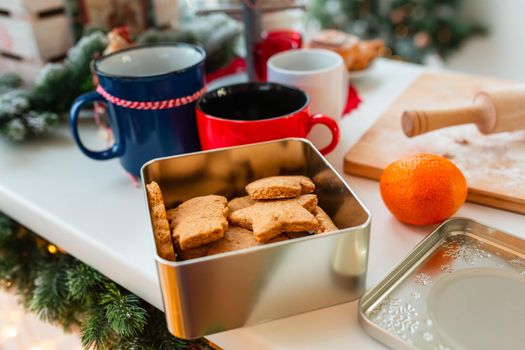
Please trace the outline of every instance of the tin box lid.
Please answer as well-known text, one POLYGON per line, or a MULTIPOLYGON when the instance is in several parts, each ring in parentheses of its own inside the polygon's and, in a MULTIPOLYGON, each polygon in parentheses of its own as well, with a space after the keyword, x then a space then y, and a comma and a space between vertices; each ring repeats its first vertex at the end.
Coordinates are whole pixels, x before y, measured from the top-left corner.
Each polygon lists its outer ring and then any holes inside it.
POLYGON ((361 323, 370 335, 391 348, 398 349, 478 349, 525 349, 525 241, 516 237, 467 219, 456 218, 447 221, 430 234, 393 270, 375 287, 366 293, 361 300, 359 310, 361 323))

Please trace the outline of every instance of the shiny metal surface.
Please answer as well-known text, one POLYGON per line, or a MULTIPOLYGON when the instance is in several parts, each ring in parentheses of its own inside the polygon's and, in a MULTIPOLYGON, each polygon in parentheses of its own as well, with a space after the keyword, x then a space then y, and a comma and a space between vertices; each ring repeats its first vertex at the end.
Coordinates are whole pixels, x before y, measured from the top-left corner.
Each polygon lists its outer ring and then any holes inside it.
POLYGON ((199 195, 220 194, 229 198, 244 194, 244 188, 247 183, 262 177, 281 174, 302 174, 311 177, 315 183, 320 206, 331 216, 340 230, 332 233, 301 238, 253 248, 185 261, 173 262, 156 257, 158 271, 169 329, 175 336, 183 338, 194 338, 247 325, 251 325, 353 300, 360 297, 364 291, 366 274, 370 225, 370 215, 348 186, 308 140, 300 139, 285 139, 276 141, 197 153, 153 160, 145 165, 142 170, 143 185, 154 180, 162 187, 167 207, 172 207, 185 200, 199 195))
POLYGON ((474 349, 478 350, 502 348, 507 349, 525 349, 525 333, 522 328, 525 323, 525 241, 516 237, 467 219, 455 218, 444 223, 428 236, 381 282, 362 297, 359 308, 360 323, 371 336, 393 349, 474 349))

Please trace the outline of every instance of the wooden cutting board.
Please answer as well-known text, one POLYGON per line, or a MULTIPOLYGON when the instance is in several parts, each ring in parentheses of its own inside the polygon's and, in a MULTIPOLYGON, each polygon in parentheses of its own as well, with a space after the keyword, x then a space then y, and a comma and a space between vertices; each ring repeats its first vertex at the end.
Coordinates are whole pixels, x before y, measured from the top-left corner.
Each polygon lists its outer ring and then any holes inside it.
POLYGON ((383 169, 391 162, 403 156, 414 153, 425 152, 443 155, 455 163, 466 176, 469 187, 468 201, 525 214, 525 131, 520 131, 490 135, 481 135, 473 124, 439 130, 408 139, 402 132, 400 119, 403 110, 421 107, 427 108, 448 106, 471 101, 476 91, 515 83, 482 77, 459 74, 424 73, 420 76, 386 111, 363 137, 347 153, 344 160, 344 169, 346 173, 374 179, 379 179, 383 169))

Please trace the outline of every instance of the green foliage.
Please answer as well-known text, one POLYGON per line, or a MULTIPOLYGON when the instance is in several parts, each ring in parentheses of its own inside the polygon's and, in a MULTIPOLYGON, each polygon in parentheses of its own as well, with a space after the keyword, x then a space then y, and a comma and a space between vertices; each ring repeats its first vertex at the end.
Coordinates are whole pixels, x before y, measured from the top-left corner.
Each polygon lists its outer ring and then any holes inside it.
POLYGON ((34 106, 31 104, 29 91, 21 88, 21 81, 19 77, 10 73, 0 75, 0 132, 12 140, 16 141, 20 141, 24 139, 28 136, 32 136, 44 134, 58 122, 58 116, 53 113, 34 110, 34 106))
POLYGON ((6 73, 1 75, 0 76, 0 95, 4 94, 6 92, 11 91, 9 90, 20 88, 22 85, 22 81, 20 77, 16 74, 14 73, 6 73))
MULTIPOLYGON (((108 39, 103 31, 94 31, 81 38, 75 46, 69 50, 66 60, 62 63, 48 64, 40 74, 36 84, 31 91, 31 105, 36 109, 49 111, 60 114, 68 111, 75 98, 84 93, 93 89, 92 73, 90 65, 93 59, 101 55, 108 44, 108 39)), ((241 31, 240 25, 236 22, 223 15, 212 15, 203 17, 192 17, 181 24, 181 30, 164 32, 153 30, 144 33, 137 39, 138 43, 173 42, 183 42, 199 44, 203 46, 207 52, 207 68, 214 69, 225 64, 235 55, 235 50, 241 31)))
POLYGON ((0 215, 0 246, 5 245, 8 240, 12 238, 14 234, 14 230, 16 226, 14 222, 7 217, 2 215, 0 215))
POLYGON ((142 34, 138 39, 139 44, 184 42, 202 46, 206 52, 206 70, 212 71, 225 65, 238 54, 237 50, 241 36, 242 30, 240 24, 223 14, 212 14, 214 15, 191 17, 185 18, 182 22, 179 30, 168 31, 150 30, 142 34))
POLYGON ((82 38, 74 47, 69 50, 66 60, 62 63, 48 64, 40 74, 38 79, 31 92, 31 102, 36 108, 57 113, 63 113, 68 111, 75 98, 87 91, 93 89, 92 78, 90 67, 91 61, 97 56, 102 54, 108 43, 106 35, 102 32, 98 31, 90 34, 82 38))
POLYGON ((75 260, 67 271, 67 284, 69 293, 68 297, 74 300, 84 303, 94 303, 95 301, 89 298, 97 295, 97 291, 101 290, 103 284, 106 280, 106 278, 89 266, 77 260, 75 260))
POLYGON ((86 313, 85 318, 81 332, 81 341, 83 346, 87 349, 93 347, 97 349, 103 349, 110 348, 105 345, 113 342, 110 335, 111 331, 103 308, 95 305, 90 308, 86 313))
POLYGON ((16 292, 24 306, 35 313, 42 319, 61 326, 68 330, 79 327, 82 344, 87 349, 109 350, 122 349, 161 350, 184 349, 209 349, 204 340, 188 341, 175 338, 167 330, 164 314, 160 311, 128 291, 115 284, 92 268, 64 253, 50 249, 50 244, 36 235, 0 213, 0 286, 16 292))
POLYGON ((79 302, 68 298, 69 291, 68 286, 68 271, 72 261, 71 256, 62 256, 57 259, 52 259, 38 267, 37 276, 34 281, 35 287, 31 301, 29 305, 29 310, 33 311, 42 319, 49 322, 54 322, 59 319, 62 327, 67 330, 72 326, 78 324, 79 310, 79 302))
POLYGON ((37 276, 37 272, 36 267, 29 265, 35 262, 42 262, 44 257, 40 249, 31 249, 42 243, 32 238, 24 228, 20 227, 15 223, 6 217, 0 214, 3 223, 0 227, 0 237, 3 237, 0 241, 0 280, 4 280, 18 287, 18 292, 24 294, 23 302, 25 306, 29 307, 35 286, 34 281, 37 276))
MULTIPOLYGON (((74 99, 80 95, 93 89, 93 76, 91 70, 91 63, 93 59, 103 54, 108 42, 106 35, 102 30, 95 30, 82 37, 74 47, 70 49, 64 62, 48 64, 40 73, 35 86, 30 89, 23 89, 20 77, 12 73, 0 75, 0 134, 4 134, 13 141, 22 141, 32 136, 43 135, 59 123, 59 116, 67 113, 74 99)), ((197 17, 189 17, 184 20, 179 30, 163 32, 156 30, 152 30, 142 34, 138 39, 138 43, 179 42, 184 42, 202 45, 207 52, 206 69, 212 70, 223 66, 234 57, 240 40, 241 28, 238 23, 224 15, 216 15, 197 17)))
POLYGON ((322 27, 341 29, 363 38, 373 38, 378 37, 383 38, 392 51, 392 55, 399 56, 404 59, 421 63, 429 54, 436 54, 445 57, 472 36, 485 33, 483 27, 461 17, 460 8, 462 1, 458 0, 393 0, 386 3, 376 0, 313 0, 311 15, 318 20, 322 27))
POLYGON ((107 319, 110 326, 117 335, 123 337, 129 337, 138 335, 142 332, 146 323, 147 317, 146 311, 140 306, 140 301, 138 297, 132 294, 125 294, 124 296, 114 283, 106 283, 106 290, 101 294, 99 303, 105 310, 107 319))
POLYGON ((69 50, 68 55, 64 63, 49 64, 41 71, 37 82, 32 89, 23 89, 20 77, 12 73, 0 74, 0 132, 13 141, 22 141, 31 136, 43 135, 59 123, 59 115, 68 111, 73 100, 81 94, 93 88, 90 69, 90 63, 95 56, 101 54, 107 45, 107 37, 101 32, 94 32, 80 40, 75 47, 69 50))

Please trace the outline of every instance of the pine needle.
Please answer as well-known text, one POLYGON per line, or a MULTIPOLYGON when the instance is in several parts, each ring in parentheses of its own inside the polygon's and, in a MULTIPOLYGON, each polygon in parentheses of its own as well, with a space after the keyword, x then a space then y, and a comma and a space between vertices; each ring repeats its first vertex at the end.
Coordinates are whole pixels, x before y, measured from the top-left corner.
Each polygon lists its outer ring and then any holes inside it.
POLYGON ((145 309, 140 306, 140 299, 136 296, 127 292, 122 293, 114 283, 108 282, 106 285, 106 291, 101 294, 99 304, 105 308, 107 320, 114 332, 121 336, 125 337, 134 336, 142 332, 147 322, 147 314, 145 309))

